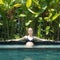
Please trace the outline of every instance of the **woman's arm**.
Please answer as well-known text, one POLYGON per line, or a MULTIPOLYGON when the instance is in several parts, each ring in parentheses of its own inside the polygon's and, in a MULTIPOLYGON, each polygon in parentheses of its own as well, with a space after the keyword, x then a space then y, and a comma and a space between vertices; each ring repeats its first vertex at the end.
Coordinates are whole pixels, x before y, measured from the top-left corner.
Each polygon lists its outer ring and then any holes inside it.
POLYGON ((23 37, 18 39, 14 39, 6 40, 7 41, 25 41, 26 40, 25 36, 23 37))
POLYGON ((39 38, 34 36, 34 40, 37 41, 43 41, 39 38))
POLYGON ((49 41, 53 42, 55 40, 50 40, 38 38, 39 37, 34 37, 35 41, 49 41))

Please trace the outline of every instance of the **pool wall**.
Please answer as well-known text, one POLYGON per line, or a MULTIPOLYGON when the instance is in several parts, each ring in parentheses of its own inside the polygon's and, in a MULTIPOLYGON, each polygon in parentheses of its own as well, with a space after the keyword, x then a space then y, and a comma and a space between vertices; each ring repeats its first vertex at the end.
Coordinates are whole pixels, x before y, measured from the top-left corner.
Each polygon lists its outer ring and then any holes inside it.
MULTIPOLYGON (((10 42, 6 41, 0 41, 0 45, 9 45, 7 44, 12 45, 25 45, 25 42, 17 41, 8 41, 10 42)), ((35 45, 60 45, 60 41, 52 41, 54 42, 48 41, 42 41, 38 42, 35 42, 35 45)))

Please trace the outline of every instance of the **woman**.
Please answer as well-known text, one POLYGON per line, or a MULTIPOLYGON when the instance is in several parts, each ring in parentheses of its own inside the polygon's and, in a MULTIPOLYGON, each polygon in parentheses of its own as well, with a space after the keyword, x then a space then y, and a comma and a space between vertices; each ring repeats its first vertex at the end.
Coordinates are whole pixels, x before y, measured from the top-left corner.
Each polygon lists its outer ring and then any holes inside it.
POLYGON ((26 46, 29 47, 33 47, 34 45, 34 40, 39 40, 41 39, 34 36, 33 35, 33 29, 32 28, 28 28, 27 33, 28 31, 28 35, 23 37, 21 40, 24 38, 25 41, 26 39, 26 46))
MULTIPOLYGON (((25 36, 19 39, 15 39, 17 40, 13 39, 12 41, 25 41, 26 43, 26 47, 33 47, 34 45, 34 41, 37 41, 35 40, 40 41, 47 41, 49 40, 44 40, 37 37, 33 36, 33 29, 32 28, 28 28, 27 33, 28 31, 28 35, 25 36)), ((10 41, 11 41, 11 40, 7 40, 10 41)), ((51 39, 51 41, 52 41, 52 40, 51 39)))

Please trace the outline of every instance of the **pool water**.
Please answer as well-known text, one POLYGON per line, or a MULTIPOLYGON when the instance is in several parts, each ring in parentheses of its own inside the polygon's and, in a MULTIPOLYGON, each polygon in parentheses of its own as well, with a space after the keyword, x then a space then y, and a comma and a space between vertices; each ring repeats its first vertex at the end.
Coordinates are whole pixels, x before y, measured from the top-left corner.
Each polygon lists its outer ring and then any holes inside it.
POLYGON ((0 49, 0 59, 3 60, 60 60, 60 50, 58 49, 0 49))

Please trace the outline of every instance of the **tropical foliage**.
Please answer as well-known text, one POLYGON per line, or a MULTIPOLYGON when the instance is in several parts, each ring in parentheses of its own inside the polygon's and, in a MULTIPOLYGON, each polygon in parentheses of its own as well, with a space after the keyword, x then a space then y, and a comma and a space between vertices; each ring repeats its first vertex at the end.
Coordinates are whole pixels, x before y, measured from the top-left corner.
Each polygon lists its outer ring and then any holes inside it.
POLYGON ((4 40, 9 39, 18 38, 24 36, 26 34, 26 30, 28 27, 32 27, 34 31, 34 34, 39 37, 42 38, 48 39, 59 40, 60 38, 60 0, 0 0, 0 40, 4 40))

